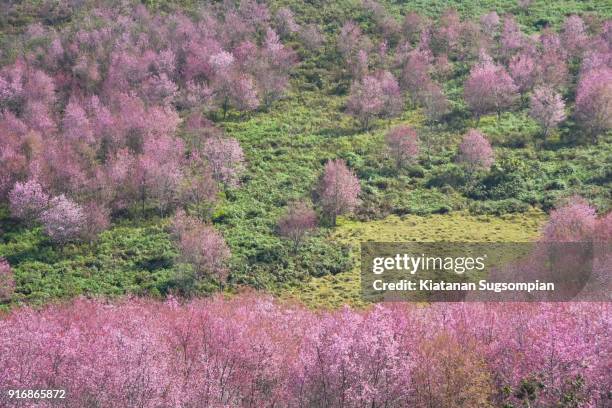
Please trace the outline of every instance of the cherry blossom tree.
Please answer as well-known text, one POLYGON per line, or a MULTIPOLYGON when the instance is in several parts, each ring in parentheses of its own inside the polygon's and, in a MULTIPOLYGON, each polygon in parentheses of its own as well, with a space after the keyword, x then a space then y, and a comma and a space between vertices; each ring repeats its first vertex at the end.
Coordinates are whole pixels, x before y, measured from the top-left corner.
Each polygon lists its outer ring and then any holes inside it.
POLYGON ((491 145, 484 135, 472 128, 464 137, 459 147, 458 161, 466 164, 471 171, 478 169, 488 170, 494 162, 494 154, 491 145))
POLYGON ((431 51, 427 50, 417 49, 409 53, 405 64, 402 70, 401 78, 401 82, 403 89, 408 90, 413 103, 417 102, 428 83, 431 82, 429 74, 431 68, 432 56, 431 51))
POLYGON ((291 10, 287 6, 279 9, 276 13, 275 17, 275 21, 276 29, 282 37, 286 37, 290 35, 299 31, 300 27, 295 21, 294 16, 291 10))
POLYGON ((337 39, 337 47, 344 60, 346 65, 349 66, 356 61, 359 51, 363 50, 364 52, 369 53, 371 46, 371 42, 362 32, 359 26, 352 21, 347 21, 342 27, 339 35, 337 39))
POLYGON ((496 112, 499 118, 502 111, 511 107, 518 97, 517 88, 512 79, 503 67, 494 64, 490 62, 482 62, 475 65, 471 70, 469 76, 464 85, 464 97, 470 108, 476 115, 478 119, 484 114, 492 112, 496 112))
POLYGON ((315 51, 321 47, 325 41, 325 38, 320 29, 316 25, 310 24, 309 25, 303 26, 299 32, 299 36, 302 42, 307 49, 311 51, 315 51))
POLYGON ((543 136, 545 140, 549 131, 554 128, 565 119, 565 104, 561 96, 550 88, 542 87, 537 87, 534 91, 531 97, 530 110, 530 116, 539 123, 543 130, 543 136))
POLYGON ((85 110, 82 108, 80 103, 73 97, 71 97, 65 111, 62 123, 63 136, 66 138, 67 143, 76 143, 81 141, 89 144, 93 144, 94 140, 92 128, 89 119, 87 118, 85 110))
POLYGON ((397 115, 401 110, 403 106, 403 102, 398 83, 389 71, 383 71, 373 75, 368 75, 358 82, 352 84, 347 103, 347 111, 359 119, 364 129, 368 129, 372 120, 377 117, 391 117, 397 115))
POLYGON ((418 38, 426 24, 425 20, 422 16, 415 12, 411 11, 405 15, 404 19, 402 23, 402 31, 406 37, 409 42, 414 43, 418 38))
POLYGON ((500 19, 498 14, 494 11, 488 12, 490 13, 485 14, 480 17, 480 22, 485 32, 491 35, 496 31, 500 23, 500 19))
POLYGON ((0 302, 4 302, 8 301, 12 298, 15 287, 13 272, 7 260, 0 257, 0 302))
POLYGON ((42 213, 40 219, 44 227, 44 231, 52 241, 60 245, 64 245, 70 242, 77 240, 81 237, 86 220, 82 207, 73 201, 62 195, 50 199, 49 208, 42 213))
POLYGON ((84 214, 84 222, 81 235, 83 238, 89 240, 90 243, 96 240, 99 234, 110 227, 110 211, 105 207, 95 202, 92 201, 85 204, 82 209, 84 214))
POLYGON ((231 138, 210 138, 204 144, 202 151, 202 155, 208 162, 214 178, 227 186, 234 187, 239 184, 239 177, 244 169, 244 154, 238 140, 231 138))
POLYGON ((506 16, 504 19, 502 31, 500 39, 502 55, 506 58, 508 58, 520 49, 524 45, 525 39, 518 25, 512 16, 506 16))
POLYGON ((424 113, 428 124, 432 127, 445 115, 449 112, 449 102, 441 87, 436 82, 429 82, 422 92, 421 98, 421 102, 423 106, 423 113, 424 113))
POLYGON ((342 159, 338 159, 328 161, 325 166, 324 172, 319 182, 318 190, 319 200, 323 210, 330 219, 332 227, 336 225, 336 220, 337 216, 351 211, 358 205, 358 197, 361 190, 359 180, 342 159))
POLYGON ((398 126, 389 130, 385 136, 385 140, 390 156, 394 159, 397 169, 400 169, 404 164, 416 161, 420 150, 418 137, 416 131, 412 128, 408 126, 398 126))
POLYGON ((532 56, 526 53, 520 53, 514 56, 513 56, 509 64, 509 72, 515 84, 517 85, 520 92, 525 92, 530 90, 533 86, 539 74, 538 65, 532 56))
POLYGON ((576 116, 580 124, 586 132, 595 141, 597 141, 597 136, 607 130, 612 128, 612 68, 606 68, 590 70, 581 77, 577 87, 575 111, 576 116))
POLYGON ((293 242, 293 252, 297 251, 305 236, 317 227, 317 217, 315 211, 306 203, 302 201, 291 203, 286 212, 278 221, 277 225, 279 234, 283 237, 293 242))
POLYGON ((230 251, 221 235, 212 227, 205 224, 198 219, 188 215, 183 211, 179 210, 174 217, 172 224, 172 231, 177 240, 177 244, 181 253, 181 260, 192 265, 197 275, 201 277, 206 276, 214 277, 222 282, 226 279, 227 273, 226 263, 230 256, 230 251))
POLYGON ((586 241, 591 239, 597 222, 596 209, 589 204, 586 200, 578 196, 574 196, 569 198, 565 204, 557 208, 551 212, 549 220, 544 228, 543 235, 543 240, 547 242, 575 242, 586 241))
POLYGON ((198 153, 193 153, 184 169, 184 176, 180 188, 180 201, 183 206, 197 212, 199 216, 205 219, 209 216, 217 200, 218 189, 216 180, 214 179, 213 174, 207 161, 198 153))
POLYGON ((544 52, 539 58, 537 71, 538 75, 537 82, 542 85, 553 87, 558 90, 566 86, 569 73, 567 63, 565 62, 565 58, 561 53, 549 51, 550 52, 544 52))
POLYGON ((570 15, 565 21, 563 25, 562 36, 561 38, 565 49, 571 56, 577 56, 581 54, 588 40, 588 36, 586 32, 586 27, 583 20, 578 15, 570 15))
POLYGON ((17 182, 9 194, 9 199, 11 215, 16 218, 29 223, 36 221, 49 204, 49 197, 44 191, 42 186, 35 180, 29 180, 26 182, 17 182))
POLYGON ((198 406, 244 405, 265 406, 281 402, 297 406, 441 406, 531 405, 556 406, 571 398, 593 407, 606 407, 609 386, 608 339, 611 306, 605 302, 513 303, 502 302, 419 305, 382 304, 363 309, 313 310, 266 296, 248 293, 229 297, 218 296, 181 302, 171 297, 164 302, 138 298, 109 301, 81 298, 36 309, 17 308, 3 316, 0 332, 0 350, 7 350, 0 360, 0 386, 4 389, 22 389, 33 382, 48 390, 59 383, 66 388, 75 407, 93 403, 104 406, 198 406))

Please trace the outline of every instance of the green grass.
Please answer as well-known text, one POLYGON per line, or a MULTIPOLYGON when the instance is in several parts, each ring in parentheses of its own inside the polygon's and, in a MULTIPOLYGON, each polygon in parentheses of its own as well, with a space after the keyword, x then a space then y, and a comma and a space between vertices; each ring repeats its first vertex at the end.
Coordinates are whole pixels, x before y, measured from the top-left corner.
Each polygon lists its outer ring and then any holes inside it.
POLYGON ((313 308, 337 307, 346 304, 363 307, 365 304, 360 295, 360 285, 359 244, 366 241, 383 242, 527 242, 535 240, 546 217, 541 211, 533 210, 523 214, 514 214, 496 217, 490 216, 476 216, 459 213, 444 215, 419 216, 411 215, 401 217, 391 216, 382 220, 367 222, 359 222, 342 219, 332 238, 335 242, 351 246, 355 262, 352 270, 335 275, 329 275, 318 278, 312 278, 303 284, 279 295, 287 297, 296 298, 313 308))

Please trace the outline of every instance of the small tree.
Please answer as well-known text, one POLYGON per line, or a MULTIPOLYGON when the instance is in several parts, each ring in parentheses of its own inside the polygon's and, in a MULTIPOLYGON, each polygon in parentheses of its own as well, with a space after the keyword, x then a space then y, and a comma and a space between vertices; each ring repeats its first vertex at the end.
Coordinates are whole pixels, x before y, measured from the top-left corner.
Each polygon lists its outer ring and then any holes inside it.
POLYGON ((526 53, 520 53, 514 56, 513 56, 509 64, 509 71, 515 83, 518 87, 519 91, 524 92, 531 89, 539 73, 536 62, 532 57, 532 56, 526 53))
POLYGON ((360 189, 359 180, 352 171, 348 169, 345 162, 341 159, 327 161, 325 169, 318 188, 320 202, 324 212, 330 218, 332 226, 336 226, 336 220, 337 216, 351 211, 357 206, 360 189))
POLYGON ((413 104, 417 102, 426 86, 431 82, 430 71, 432 68, 431 64, 433 57, 429 49, 417 49, 408 53, 401 75, 401 82, 402 88, 408 91, 413 104))
POLYGON ((300 201, 290 205, 285 215, 280 218, 277 225, 279 233, 281 236, 292 241, 293 243, 293 251, 296 252, 304 238, 308 233, 316 228, 317 224, 317 217, 315 211, 308 205, 304 202, 300 201))
POLYGON ((500 23, 500 19, 498 14, 494 11, 492 11, 480 17, 480 22, 484 31, 488 34, 492 36, 498 28, 500 23))
POLYGON ((466 164, 469 170, 473 171, 477 169, 481 169, 488 170, 494 162, 494 153, 488 140, 481 133, 474 129, 470 129, 464 137, 459 147, 458 161, 466 164))
POLYGON ((414 162, 418 155, 420 150, 419 145, 419 140, 416 132, 412 127, 406 126, 398 126, 392 129, 385 135, 385 141, 390 155, 395 161, 397 169, 399 169, 407 163, 414 162))
POLYGON ((472 69, 469 76, 464 85, 464 96, 467 103, 479 120, 481 115, 492 112, 496 112, 499 118, 503 110, 512 107, 518 96, 518 90, 511 77, 502 66, 496 65, 488 61, 477 63, 472 69))
POLYGON ((530 116, 539 123, 543 130, 543 138, 546 139, 549 130, 555 128, 559 123, 565 119, 565 104, 560 94, 556 93, 553 89, 546 87, 537 87, 534 91, 531 97, 530 112, 530 116))
POLYGON ((0 258, 0 302, 5 302, 10 300, 13 294, 15 288, 15 284, 12 270, 8 262, 4 258, 0 258))
POLYGON ((172 232, 177 243, 181 254, 181 258, 184 262, 192 264, 198 276, 211 276, 216 278, 221 282, 225 281, 227 274, 226 263, 230 256, 230 251, 223 238, 213 227, 205 224, 197 218, 188 215, 182 209, 176 213, 172 223, 172 232))
POLYGON ((284 38, 287 37, 296 32, 301 28, 295 21, 294 16, 291 10, 287 7, 283 7, 278 10, 275 16, 274 20, 276 28, 280 36, 284 38))
POLYGON ((44 192, 42 187, 37 181, 32 179, 24 183, 17 182, 9 194, 9 199, 11 215, 16 218, 24 221, 30 223, 38 218, 47 207, 49 203, 49 196, 44 192))
POLYGON ((85 216, 85 221, 82 232, 82 236, 90 242, 94 242, 97 238, 99 234, 110 227, 110 211, 104 206, 92 201, 88 203, 82 208, 85 216))
POLYGON ((588 40, 587 30, 584 22, 578 15, 570 15, 565 21, 563 25, 562 40, 565 50, 570 56, 578 56, 584 48, 588 40))
POLYGON ((441 118, 449 112, 449 102, 441 87, 436 82, 430 82, 425 87, 421 96, 421 102, 423 106, 423 112, 425 116, 427 124, 432 128, 441 118))
POLYGON ((43 224, 45 232, 51 239, 54 242, 60 245, 64 245, 69 242, 77 240, 81 236, 86 218, 81 207, 77 204, 63 195, 53 198, 50 202, 49 208, 43 212, 40 219, 43 224))
POLYGON ((372 119, 378 117, 391 117, 397 115, 402 109, 403 105, 403 101, 398 83, 391 73, 387 71, 382 71, 373 75, 367 75, 361 80, 353 83, 350 92, 347 103, 347 110, 361 122, 363 129, 368 129, 372 119))
POLYGON ((587 72, 582 76, 579 82, 576 95, 576 104, 575 108, 576 116, 580 124, 596 143, 598 135, 612 128, 612 69, 607 67, 594 69, 587 72))
POLYGON ((244 168, 244 155, 241 147, 238 141, 232 138, 210 138, 204 144, 202 151, 203 156, 207 159, 209 165, 213 176, 217 181, 229 186, 237 186, 239 181, 239 177, 244 168))
POLYGON ((565 204, 552 211, 548 222, 544 228, 543 239, 546 242, 574 242, 589 241, 592 237, 597 222, 596 211, 584 198, 578 196, 574 196, 569 198, 565 204))

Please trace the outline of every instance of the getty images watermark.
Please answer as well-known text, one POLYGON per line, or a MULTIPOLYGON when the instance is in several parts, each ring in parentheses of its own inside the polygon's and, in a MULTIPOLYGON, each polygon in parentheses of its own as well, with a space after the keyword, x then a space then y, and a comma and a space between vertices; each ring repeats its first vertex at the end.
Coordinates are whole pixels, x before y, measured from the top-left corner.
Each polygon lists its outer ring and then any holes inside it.
POLYGON ((608 245, 588 243, 394 243, 368 242, 361 245, 361 294, 368 301, 531 301, 610 301, 612 271, 607 271, 612 253, 608 245))

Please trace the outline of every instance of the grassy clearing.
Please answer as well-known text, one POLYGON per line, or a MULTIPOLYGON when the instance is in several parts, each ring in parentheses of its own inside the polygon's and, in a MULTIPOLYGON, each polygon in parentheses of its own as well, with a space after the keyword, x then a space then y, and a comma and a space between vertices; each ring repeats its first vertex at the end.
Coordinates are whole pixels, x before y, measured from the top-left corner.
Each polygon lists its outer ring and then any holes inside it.
POLYGON ((391 216, 381 220, 361 222, 342 220, 331 239, 344 245, 350 245, 352 249, 352 256, 355 262, 352 270, 334 275, 328 275, 318 278, 312 278, 300 286, 290 289, 287 296, 297 298, 312 307, 337 307, 343 304, 359 306, 364 305, 359 293, 359 243, 364 241, 401 242, 411 241, 420 242, 435 242, 439 241, 458 242, 525 242, 535 240, 545 219, 546 215, 539 211, 533 210, 522 214, 513 214, 496 217, 488 216, 474 216, 463 213, 423 216, 409 215, 400 217, 391 216))

